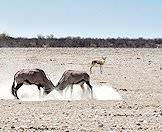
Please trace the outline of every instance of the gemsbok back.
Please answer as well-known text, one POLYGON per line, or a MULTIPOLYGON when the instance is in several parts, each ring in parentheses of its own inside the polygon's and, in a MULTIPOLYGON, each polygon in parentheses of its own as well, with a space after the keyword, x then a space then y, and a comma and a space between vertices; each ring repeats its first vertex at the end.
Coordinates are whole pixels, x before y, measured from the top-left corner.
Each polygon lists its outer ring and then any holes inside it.
POLYGON ((30 85, 34 84, 37 85, 39 92, 39 96, 41 91, 40 87, 41 89, 41 86, 44 90, 44 94, 49 94, 55 87, 51 81, 47 78, 45 72, 43 70, 39 69, 25 69, 18 71, 14 76, 14 80, 11 91, 13 95, 14 96, 18 99, 19 99, 17 93, 18 89, 24 84, 26 85, 30 85), (15 85, 16 82, 16 87, 15 85))
POLYGON ((67 86, 71 86, 71 97, 72 95, 73 89, 73 85, 75 84, 79 84, 81 87, 84 94, 85 89, 84 87, 84 83, 86 83, 91 94, 91 98, 93 98, 93 91, 92 87, 90 83, 90 77, 87 73, 83 71, 68 70, 64 72, 61 78, 56 86, 56 90, 62 92, 67 86))

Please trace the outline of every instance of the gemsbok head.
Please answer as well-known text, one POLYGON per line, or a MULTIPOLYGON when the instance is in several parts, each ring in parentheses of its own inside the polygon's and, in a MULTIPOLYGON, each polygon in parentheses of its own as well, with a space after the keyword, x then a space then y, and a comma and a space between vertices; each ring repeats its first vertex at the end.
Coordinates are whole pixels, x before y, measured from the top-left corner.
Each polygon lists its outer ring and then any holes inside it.
POLYGON ((56 86, 56 90, 61 92, 66 88, 68 87, 66 86, 71 86, 71 97, 72 95, 73 89, 73 85, 75 84, 79 84, 81 87, 84 93, 85 90, 84 85, 85 82, 87 84, 89 92, 91 93, 91 98, 93 98, 93 91, 92 87, 90 83, 90 77, 87 73, 83 71, 68 70, 64 72, 61 78, 56 86))
POLYGON ((55 87, 51 81, 47 78, 45 72, 43 70, 39 69, 25 69, 18 71, 14 76, 14 80, 11 91, 13 95, 14 96, 18 99, 19 99, 17 93, 18 89, 24 84, 26 85, 30 85, 34 84, 37 85, 37 86, 40 94, 41 86, 44 90, 44 94, 46 94, 46 95, 50 93, 55 87), (16 87, 15 85, 16 82, 16 87))

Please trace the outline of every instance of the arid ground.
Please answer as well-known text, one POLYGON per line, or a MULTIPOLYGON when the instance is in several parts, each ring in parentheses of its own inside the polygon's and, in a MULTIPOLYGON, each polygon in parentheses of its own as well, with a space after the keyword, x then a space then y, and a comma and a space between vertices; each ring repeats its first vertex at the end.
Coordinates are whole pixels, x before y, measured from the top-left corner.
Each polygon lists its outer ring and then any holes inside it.
POLYGON ((0 130, 3 132, 12 132, 23 131, 27 132, 32 131, 61 131, 88 132, 127 131, 148 131, 155 132, 162 131, 162 49, 133 49, 89 48, 0 48, 0 89, 1 91, 0 95, 3 96, 4 91, 6 92, 4 87, 12 85, 14 75, 18 70, 26 68, 38 68, 43 69, 49 78, 51 78, 52 82, 57 83, 63 72, 68 69, 83 70, 89 73, 89 69, 92 59, 101 59, 101 56, 106 56, 107 59, 103 67, 103 74, 100 74, 99 66, 93 67, 93 73, 90 75, 92 83, 100 84, 101 83, 107 84, 116 89, 123 99, 118 101, 108 100, 101 101, 93 99, 89 100, 67 101, 56 100, 46 101, 23 101, 14 99, 9 92, 10 99, 0 99, 0 130))

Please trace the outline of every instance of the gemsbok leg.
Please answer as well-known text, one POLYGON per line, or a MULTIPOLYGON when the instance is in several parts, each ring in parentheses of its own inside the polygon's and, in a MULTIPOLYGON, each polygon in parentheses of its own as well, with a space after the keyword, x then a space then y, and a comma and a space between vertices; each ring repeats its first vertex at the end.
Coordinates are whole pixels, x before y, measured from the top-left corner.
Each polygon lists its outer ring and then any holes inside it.
POLYGON ((85 92, 84 83, 83 83, 79 85, 81 86, 82 89, 84 95, 85 92))
POLYGON ((92 86, 91 86, 89 81, 85 83, 88 85, 91 96, 92 99, 93 97, 93 91, 92 86))
POLYGON ((37 85, 39 92, 39 97, 41 97, 41 86, 39 85, 37 85))
POLYGON ((100 67, 100 72, 102 75, 102 69, 103 69, 101 64, 100 67))
POLYGON ((18 84, 17 85, 14 89, 14 94, 17 99, 19 99, 17 95, 17 92, 19 88, 24 84, 22 83, 18 84))
POLYGON ((73 87, 73 83, 71 86, 71 96, 72 98, 73 87))

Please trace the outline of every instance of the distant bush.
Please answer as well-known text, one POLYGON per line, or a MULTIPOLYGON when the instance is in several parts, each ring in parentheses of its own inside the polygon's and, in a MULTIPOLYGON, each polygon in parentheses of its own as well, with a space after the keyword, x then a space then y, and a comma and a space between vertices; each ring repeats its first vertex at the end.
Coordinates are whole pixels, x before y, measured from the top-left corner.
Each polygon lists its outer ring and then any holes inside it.
POLYGON ((37 35, 37 38, 15 38, 11 37, 6 33, 1 33, 0 36, 0 47, 100 47, 105 48, 103 47, 122 48, 162 48, 162 40, 161 38, 155 39, 148 39, 140 38, 136 39, 124 38, 109 38, 105 39, 95 38, 87 38, 73 37, 59 38, 55 38, 53 34, 51 34, 45 37, 46 36, 40 35, 42 34, 37 35))
POLYGON ((48 39, 54 39, 54 35, 52 34, 48 35, 45 37, 48 39))
POLYGON ((39 39, 45 39, 45 36, 41 35, 43 34, 38 34, 37 37, 39 39))
POLYGON ((0 39, 6 39, 11 37, 6 33, 0 33, 0 39))

